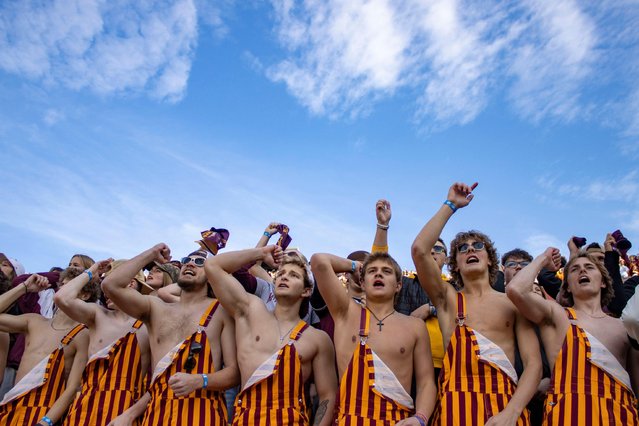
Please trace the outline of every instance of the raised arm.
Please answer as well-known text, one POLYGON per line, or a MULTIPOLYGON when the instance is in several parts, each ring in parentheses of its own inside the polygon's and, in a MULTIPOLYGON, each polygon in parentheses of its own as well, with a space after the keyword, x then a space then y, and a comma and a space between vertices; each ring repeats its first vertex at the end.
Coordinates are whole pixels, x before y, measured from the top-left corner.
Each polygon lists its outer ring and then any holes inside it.
POLYGON ((45 278, 36 274, 32 274, 27 280, 6 292, 0 296, 0 325, 0 332, 17 333, 26 333, 28 330, 28 325, 29 319, 33 314, 13 315, 4 313, 23 295, 29 293, 36 293, 49 287, 49 281, 45 278))
POLYGON ((78 298, 84 286, 88 284, 93 279, 97 279, 101 274, 106 272, 113 259, 107 259, 95 263, 88 269, 89 273, 83 273, 70 281, 60 288, 54 297, 54 302, 56 306, 69 316, 73 320, 84 324, 91 329, 94 325, 95 318, 97 311, 101 308, 95 303, 88 303, 78 298))
MULTIPOLYGON (((271 237, 277 233, 278 231, 279 222, 271 222, 267 227, 256 244, 256 248, 266 247, 271 237)), ((254 276, 264 280, 272 284, 272 279, 270 275, 261 266, 262 261, 257 261, 249 268, 249 272, 254 276)))
POLYGON ((470 186, 460 183, 455 183, 449 189, 446 201, 422 229, 415 239, 411 249, 412 256, 420 283, 439 312, 446 313, 451 309, 455 309, 456 304, 454 287, 445 284, 441 277, 441 270, 431 254, 431 250, 437 241, 446 224, 456 210, 467 206, 473 198, 472 191, 476 185, 470 186))
POLYGON ((326 333, 319 331, 320 338, 318 340, 318 351, 313 360, 312 366, 314 374, 313 376, 318 395, 319 404, 315 416, 313 425, 324 426, 329 426, 333 419, 333 414, 338 387, 337 378, 337 374, 335 368, 335 354, 333 345, 330 339, 326 333))
POLYGON ((336 274, 346 272, 353 272, 361 267, 360 263, 329 254, 314 254, 311 259, 311 269, 321 294, 326 303, 333 318, 344 317, 347 313, 351 299, 341 282, 338 278, 336 274))
POLYGON ((170 261, 170 250, 167 245, 160 243, 119 266, 110 273, 102 283, 102 287, 106 295, 124 312, 130 316, 141 320, 145 320, 150 316, 151 308, 151 304, 155 301, 161 303, 157 297, 141 295, 137 290, 130 287, 129 284, 136 274, 147 265, 155 261, 163 264, 170 261))
POLYGON ((389 224, 392 216, 391 205, 386 199, 379 199, 376 204, 376 213, 377 223, 375 236, 371 252, 373 253, 378 252, 388 252, 388 234, 389 224))
MULTIPOLYGON (((70 349, 75 351, 72 364, 68 376, 66 380, 65 389, 45 415, 56 424, 64 416, 73 400, 80 387, 82 375, 88 359, 89 332, 86 328, 76 336, 71 344, 64 350, 66 351, 70 349)), ((42 421, 39 425, 48 426, 42 421)))
POLYGON ((272 246, 222 253, 208 259, 205 264, 205 271, 209 282, 212 286, 215 294, 230 315, 235 318, 245 316, 249 313, 249 307, 252 296, 248 294, 240 283, 232 274, 243 266, 252 263, 265 261, 270 264, 278 264, 284 254, 279 246, 272 246))
POLYGON ((561 256, 558 249, 550 247, 544 253, 536 257, 532 262, 517 273, 509 283, 506 289, 507 295, 524 317, 538 325, 544 324, 554 324, 553 313, 553 305, 557 305, 556 302, 548 300, 533 291, 533 283, 540 270, 544 267, 549 270, 557 270, 561 264, 561 256))

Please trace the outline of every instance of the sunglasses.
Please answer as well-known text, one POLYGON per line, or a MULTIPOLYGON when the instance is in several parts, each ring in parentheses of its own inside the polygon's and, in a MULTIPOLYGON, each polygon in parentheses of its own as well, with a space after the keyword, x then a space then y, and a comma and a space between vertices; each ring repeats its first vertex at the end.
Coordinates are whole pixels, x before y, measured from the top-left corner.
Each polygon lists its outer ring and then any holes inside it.
POLYGON ((189 373, 195 368, 196 364, 195 355, 200 353, 202 348, 200 343, 196 342, 191 342, 188 356, 184 364, 184 370, 189 373))
POLYGON ((472 248, 476 251, 482 250, 486 247, 484 243, 480 241, 476 241, 471 244, 465 243, 462 244, 458 246, 458 250, 460 253, 464 253, 468 252, 469 249, 472 245, 472 248))
POLYGON ((183 257, 181 260, 182 266, 186 265, 192 261, 196 266, 200 267, 204 266, 206 259, 205 259, 201 257, 183 257))
POLYGON ((509 261, 504 264, 504 266, 507 268, 514 268, 518 266, 521 266, 522 268, 527 266, 531 263, 528 261, 518 261, 520 262, 514 261, 509 261))
POLYGON ((435 253, 445 253, 446 250, 444 246, 435 245, 432 249, 435 253))

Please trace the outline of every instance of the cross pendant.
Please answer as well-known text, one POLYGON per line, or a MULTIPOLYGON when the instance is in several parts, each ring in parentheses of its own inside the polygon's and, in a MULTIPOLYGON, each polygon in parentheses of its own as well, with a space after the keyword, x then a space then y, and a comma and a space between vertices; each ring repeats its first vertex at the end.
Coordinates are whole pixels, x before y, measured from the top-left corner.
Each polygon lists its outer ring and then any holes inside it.
POLYGON ((382 326, 384 325, 382 321, 383 320, 378 320, 377 326, 378 324, 379 328, 379 331, 382 331, 382 326))

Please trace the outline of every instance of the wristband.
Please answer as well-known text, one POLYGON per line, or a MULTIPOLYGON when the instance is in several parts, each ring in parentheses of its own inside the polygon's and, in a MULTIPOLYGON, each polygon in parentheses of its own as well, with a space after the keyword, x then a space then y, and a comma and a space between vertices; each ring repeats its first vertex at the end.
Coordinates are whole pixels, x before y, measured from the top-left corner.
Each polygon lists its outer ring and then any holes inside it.
POLYGON ((28 287, 26 283, 26 282, 21 283, 24 285, 25 290, 25 294, 26 294, 30 291, 28 291, 28 287))
POLYGON ((455 204, 448 200, 447 200, 443 203, 448 206, 449 206, 453 213, 458 209, 455 205, 455 204))
POLYGON ((208 376, 206 374, 202 374, 203 382, 203 384, 202 389, 206 389, 208 386, 208 376))
POLYGON ((49 417, 45 416, 44 415, 40 421, 43 422, 47 423, 49 426, 53 426, 53 422, 49 417))
POLYGON ((271 234, 269 233, 270 232, 264 231, 263 235, 268 238, 272 237, 271 236, 271 234))
POLYGON ((384 230, 388 230, 389 229, 389 225, 385 225, 378 223, 377 224, 377 228, 384 230))
POLYGON ((356 269, 356 262, 354 261, 352 261, 351 266, 351 272, 354 273, 356 269))
POLYGON ((420 425, 421 426, 425 426, 428 424, 428 420, 424 414, 417 412, 416 413, 414 416, 418 421, 420 425))
POLYGON ((91 281, 93 277, 93 275, 91 271, 87 269, 84 272, 88 274, 89 278, 89 281, 91 281))

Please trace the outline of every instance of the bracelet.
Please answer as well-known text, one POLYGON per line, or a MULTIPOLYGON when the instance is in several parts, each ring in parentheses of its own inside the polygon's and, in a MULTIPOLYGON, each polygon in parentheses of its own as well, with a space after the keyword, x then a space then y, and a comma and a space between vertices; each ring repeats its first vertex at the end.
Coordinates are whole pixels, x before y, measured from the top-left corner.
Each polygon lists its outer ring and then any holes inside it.
POLYGON ((353 260, 351 264, 351 272, 354 273, 356 269, 356 262, 353 260))
POLYGON ((389 225, 385 225, 378 223, 377 224, 377 228, 384 230, 388 230, 389 229, 389 225))
POLYGON ((428 420, 426 416, 424 414, 417 412, 415 412, 417 413, 413 416, 416 417, 420 425, 421 426, 425 426, 428 424, 428 420))
POLYGON ((202 390, 203 389, 207 389, 208 385, 208 376, 206 374, 202 374, 203 382, 202 390))
POLYGON ((25 294, 26 294, 30 291, 28 291, 28 287, 26 283, 26 282, 21 283, 24 285, 25 290, 25 294))
POLYGON ((89 281, 91 281, 93 277, 93 273, 89 270, 87 268, 84 272, 88 274, 89 278, 89 281))
POLYGON ((268 238, 272 237, 271 236, 271 234, 269 233, 270 232, 264 231, 263 235, 268 238))
POLYGON ((47 423, 49 426, 53 426, 53 422, 49 417, 45 416, 44 415, 40 421, 43 422, 47 423))
POLYGON ((450 207, 453 213, 455 213, 458 208, 455 205, 455 204, 448 200, 447 200, 442 204, 444 204, 450 207))

